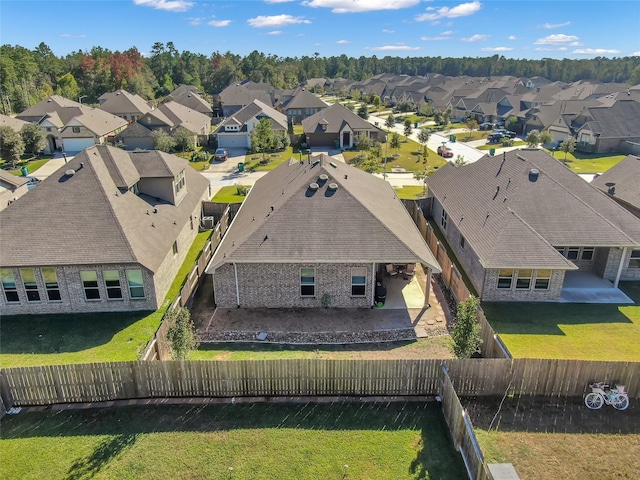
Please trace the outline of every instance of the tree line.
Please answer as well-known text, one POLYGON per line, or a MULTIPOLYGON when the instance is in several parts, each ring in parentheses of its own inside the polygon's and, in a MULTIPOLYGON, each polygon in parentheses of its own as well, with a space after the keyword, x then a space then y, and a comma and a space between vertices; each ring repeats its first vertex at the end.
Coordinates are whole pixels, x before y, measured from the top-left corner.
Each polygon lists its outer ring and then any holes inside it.
POLYGON ((217 51, 209 55, 177 50, 173 42, 157 42, 152 45, 148 56, 143 56, 135 46, 121 52, 94 46, 88 51, 78 50, 63 57, 57 56, 43 41, 33 51, 18 45, 5 44, 0 47, 0 111, 5 114, 18 113, 53 93, 76 100, 83 96, 85 103, 96 104, 99 96, 106 92, 123 89, 149 100, 162 98, 181 84, 196 85, 209 95, 218 93, 231 83, 244 79, 268 83, 278 88, 291 88, 313 78, 344 78, 359 81, 381 73, 419 75, 437 73, 449 76, 465 76, 487 77, 505 75, 521 77, 541 76, 553 81, 571 82, 582 79, 594 79, 606 82, 625 82, 634 85, 640 83, 640 57, 577 59, 547 59, 535 60, 507 58, 503 56, 450 58, 437 56, 413 57, 349 57, 345 55, 322 57, 316 52, 309 56, 285 57, 254 51, 245 56, 217 51))

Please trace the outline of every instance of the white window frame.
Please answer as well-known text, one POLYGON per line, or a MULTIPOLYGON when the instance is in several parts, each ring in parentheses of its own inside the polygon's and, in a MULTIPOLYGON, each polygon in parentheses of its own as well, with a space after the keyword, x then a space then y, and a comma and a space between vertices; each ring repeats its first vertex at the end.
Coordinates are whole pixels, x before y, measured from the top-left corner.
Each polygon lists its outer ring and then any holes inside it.
POLYGON ((366 297, 367 283, 367 267, 351 267, 351 297, 366 297), (362 289, 362 293, 354 293, 354 289, 362 289))
POLYGON ((541 269, 534 272, 535 273, 533 283, 533 290, 548 290, 550 286, 550 282, 552 274, 552 270, 548 269, 541 269), (538 284, 539 279, 541 281, 546 281, 546 285, 543 287, 538 284), (541 272, 549 272, 547 276, 541 275, 541 272))
POLYGON ((515 280, 515 290, 530 290, 531 288, 533 276, 533 269, 520 269, 516 271, 515 280), (528 272, 528 276, 521 276, 521 272, 528 272), (526 285, 527 286, 521 286, 519 285, 526 285), (518 284, 522 281, 522 283, 518 284))
POLYGON ((123 300, 123 295, 120 274, 119 270, 103 270, 103 279, 105 287, 107 294, 107 300, 116 301, 123 300), (115 277, 111 279, 112 273, 115 273, 115 277), (115 283, 117 279, 117 286, 115 283), (117 292, 114 296, 113 294, 117 292))
POLYGON ((628 268, 640 268, 640 249, 635 249, 631 251, 629 259, 628 268))
POLYGON ((41 272, 47 296, 48 301, 53 303, 62 302, 61 295, 57 273, 56 267, 42 267, 41 272), (51 281, 48 282, 47 280, 53 280, 55 277, 55 282, 51 281))
POLYGON ((445 209, 443 208, 442 212, 441 221, 441 225, 445 231, 447 229, 448 217, 448 215, 445 209))
POLYGON ((80 273, 80 277, 86 301, 101 301, 100 289, 99 288, 97 270, 82 270, 80 273), (86 285, 90 282, 94 282, 93 278, 86 280, 85 279, 86 274, 91 274, 95 275, 95 285, 86 285), (97 298, 90 298, 87 292, 97 292, 97 298))
POLYGON ((0 269, 1 275, 0 275, 6 303, 11 304, 21 303, 20 302, 15 275, 13 270, 9 268, 0 269), (14 297, 15 293, 15 299, 9 299, 14 297))
POLYGON ((299 272, 300 286, 300 296, 310 298, 315 297, 316 289, 316 267, 301 267, 299 272), (304 293, 304 289, 309 289, 307 288, 312 288, 312 294, 304 293), (310 278, 313 280, 310 282, 304 279, 308 279, 310 278), (308 275, 311 270, 312 276, 308 275))
POLYGON ((496 288, 502 290, 511 290, 513 286, 513 282, 515 274, 515 270, 513 269, 503 268, 505 269, 498 269, 498 274, 496 288), (509 278, 509 285, 507 286, 500 286, 501 280, 509 278), (505 271, 509 271, 511 272, 510 276, 502 275, 501 274, 502 271, 507 272, 505 271))
POLYGON ((126 269, 127 286, 128 284, 130 298, 134 300, 145 299, 146 297, 144 283, 144 276, 141 269, 126 269), (137 275, 139 271, 140 278, 140 286, 136 283, 132 283, 131 275, 137 275), (138 291, 142 291, 142 295, 135 293, 133 293, 138 291))
POLYGON ((38 286, 38 282, 35 269, 30 267, 26 268, 20 268, 19 270, 20 274, 27 297, 27 302, 32 303, 37 303, 41 302, 41 297, 40 292, 38 286), (32 281, 27 282, 26 280, 32 280, 28 277, 33 277, 32 281))

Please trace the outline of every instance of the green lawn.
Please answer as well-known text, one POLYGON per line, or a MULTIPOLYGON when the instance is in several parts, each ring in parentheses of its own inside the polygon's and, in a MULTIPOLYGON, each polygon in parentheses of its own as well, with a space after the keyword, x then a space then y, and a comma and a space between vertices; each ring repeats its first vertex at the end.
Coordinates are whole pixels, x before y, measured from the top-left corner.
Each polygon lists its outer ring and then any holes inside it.
POLYGON ((246 195, 242 195, 238 193, 238 187, 243 187, 247 188, 250 186, 225 186, 220 189, 214 196, 212 199, 213 202, 222 203, 242 203, 246 197, 246 195))
POLYGON ((298 161, 300 158, 300 153, 291 146, 289 146, 286 150, 273 153, 264 153, 264 157, 262 153, 251 154, 247 154, 245 158, 245 170, 252 171, 269 171, 274 169, 281 164, 293 157, 298 161))
POLYGON ((564 161, 569 168, 576 173, 602 173, 614 166, 627 156, 625 155, 601 154, 584 154, 576 152, 566 155, 566 162, 565 159, 565 152, 558 151, 553 153, 554 157, 561 161, 564 161))
POLYGON ((198 146, 195 151, 198 155, 197 161, 192 161, 193 156, 194 152, 175 152, 176 156, 183 158, 189 161, 189 165, 194 169, 198 171, 202 171, 208 169, 210 164, 211 157, 214 155, 215 149, 210 148, 207 146, 198 146), (207 156, 207 159, 201 157, 205 152, 207 156))
POLYGON ((471 132, 467 131, 462 133, 453 134, 458 142, 466 142, 480 140, 486 138, 490 132, 488 131, 476 131, 471 132))
POLYGON ((394 188, 397 194, 400 199, 413 200, 422 198, 426 198, 426 191, 424 187, 420 186, 415 186, 404 186, 400 188, 394 188))
POLYGON ((179 292, 190 271, 212 232, 207 231, 198 234, 160 309, 154 312, 137 312, 53 315, 3 316, 0 331, 2 342, 0 361, 0 368, 27 366, 136 360, 157 329, 166 309, 179 292))
MULTIPOLYGON (((504 342, 514 357, 573 359, 609 361, 640 361, 640 309, 639 305, 581 304, 535 303, 484 303, 482 306, 491 325, 504 342)), ((640 302, 640 282, 621 282, 621 288, 636 302, 640 302)))
POLYGON ((421 338, 413 341, 378 344, 330 345, 287 345, 273 344, 211 343, 201 344, 198 350, 189 355, 189 360, 222 360, 226 361, 239 360, 309 359, 329 359, 333 360, 350 359, 408 359, 431 358, 453 358, 448 345, 452 339, 448 336, 429 338, 421 338))
MULTIPOLYGON (((18 163, 16 169, 6 170, 11 174, 16 176, 20 176, 22 174, 21 167, 26 166, 28 169, 29 174, 31 174, 42 166, 52 158, 51 156, 45 157, 41 157, 37 159, 31 160, 32 156, 28 155, 29 156, 23 156, 23 160, 18 163)), ((0 168, 4 168, 6 166, 4 161, 0 161, 0 168)))
MULTIPOLYGON (((487 150, 487 151, 493 148, 497 150, 501 148, 502 148, 501 144, 488 144, 484 145, 481 145, 477 147, 475 147, 479 150, 487 150)), ((526 146, 527 142, 520 140, 515 140, 512 146, 526 146)))
POLYGON ((454 449, 438 403, 329 404, 236 404, 219 405, 157 406, 24 413, 2 419, 0 469, 6 479, 178 479, 245 479, 258 480, 343 479, 356 480, 389 479, 451 480, 467 478, 462 458, 454 449))
MULTIPOLYGON (((393 168, 403 168, 408 172, 422 171, 423 164, 418 154, 422 151, 422 146, 418 143, 403 136, 401 136, 400 148, 396 151, 392 149, 385 144, 381 145, 383 158, 386 153, 388 156, 386 167, 388 172, 393 168), (398 157, 394 157, 397 153, 398 157)), ((447 162, 435 152, 429 149, 428 165, 435 168, 438 168, 447 162)), ((343 156, 348 164, 354 161, 357 155, 365 153, 358 151, 344 151, 343 156)), ((383 163, 381 158, 380 168, 379 172, 383 172, 383 163)))

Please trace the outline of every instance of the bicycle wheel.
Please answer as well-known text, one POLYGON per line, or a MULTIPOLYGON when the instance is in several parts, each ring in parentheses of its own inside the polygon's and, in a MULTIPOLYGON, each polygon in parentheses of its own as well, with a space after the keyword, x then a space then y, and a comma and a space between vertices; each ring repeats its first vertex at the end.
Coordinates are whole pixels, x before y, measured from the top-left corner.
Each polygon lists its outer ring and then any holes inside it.
POLYGON ((599 409, 604 405, 604 400, 602 396, 598 393, 593 392, 586 395, 585 400, 585 405, 590 409, 599 409))
POLYGON ((610 404, 616 409, 620 410, 624 410, 628 408, 629 404, 629 399, 627 395, 621 394, 617 394, 613 399, 610 404))

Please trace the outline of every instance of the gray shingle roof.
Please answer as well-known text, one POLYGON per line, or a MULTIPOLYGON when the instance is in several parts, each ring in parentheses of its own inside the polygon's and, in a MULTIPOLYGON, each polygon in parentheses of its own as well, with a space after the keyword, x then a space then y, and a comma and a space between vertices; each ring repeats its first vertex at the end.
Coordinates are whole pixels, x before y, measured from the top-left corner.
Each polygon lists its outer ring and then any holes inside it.
POLYGON ((12 189, 19 187, 23 185, 28 182, 28 179, 25 177, 13 175, 5 170, 0 169, 0 185, 3 183, 12 187, 12 189))
POLYGON ((25 121, 17 118, 11 117, 1 114, 0 115, 0 126, 9 126, 12 130, 16 132, 20 132, 24 126, 30 123, 25 121))
POLYGON ((590 183, 606 193, 611 191, 610 195, 628 204, 640 209, 640 157, 628 155, 625 159, 596 178, 590 183), (615 185, 606 185, 611 183, 615 185), (610 187, 614 187, 612 191, 610 187))
POLYGON ((150 111, 151 107, 143 98, 136 94, 132 94, 124 90, 116 90, 118 91, 106 93, 99 98, 102 102, 99 108, 115 115, 140 113, 138 114, 144 114, 150 111))
POLYGON ((593 120, 588 122, 589 126, 594 133, 598 134, 602 137, 630 137, 637 138, 640 134, 640 103, 633 100, 621 100, 616 102, 611 106, 593 107, 587 108, 589 114, 593 120))
POLYGON ((17 200, 11 207, 0 212, 0 266, 82 265, 138 263, 155 272, 171 249, 173 243, 208 188, 208 180, 191 168, 185 160, 158 151, 128 152, 105 146, 94 146, 83 151, 26 195, 17 200), (120 190, 115 183, 128 184, 132 165, 144 178, 149 170, 156 176, 184 169, 186 181, 187 194, 177 206, 146 195, 120 190), (71 168, 77 173, 70 176, 64 173, 71 168), (117 169, 121 175, 112 176, 117 169), (157 164, 155 169, 148 164, 157 164))
POLYGON ((302 162, 292 159, 263 177, 254 185, 213 257, 208 269, 209 274, 222 264, 232 262, 291 263, 308 262, 313 263, 374 262, 411 263, 419 261, 428 264, 436 271, 440 270, 438 264, 403 205, 387 182, 341 162, 332 162, 330 157, 320 154, 302 162), (328 180, 319 183, 319 189, 314 191, 309 188, 310 184, 316 182, 321 174, 328 175, 328 180), (338 186, 334 191, 328 187, 333 182, 338 186))
POLYGON ((374 132, 383 132, 383 131, 357 115, 339 103, 336 103, 307 118, 302 121, 303 128, 305 133, 336 133, 342 130, 345 124, 349 125, 353 131, 364 130, 374 132), (326 129, 322 129, 322 125, 326 125, 326 129))
POLYGON ((254 100, 237 112, 223 121, 218 128, 219 131, 226 125, 237 125, 241 126, 257 116, 265 116, 269 118, 275 123, 273 127, 280 130, 286 130, 288 125, 286 115, 258 100, 254 100))
POLYGON ((487 155, 474 163, 457 168, 448 163, 428 178, 429 192, 438 199, 480 260, 486 268, 510 267, 519 268, 549 268, 568 269, 574 266, 557 253, 554 246, 640 246, 640 221, 620 206, 543 151, 525 149, 493 157, 487 155), (529 173, 532 168, 540 171, 537 180, 531 182, 529 173))
POLYGON ((203 128, 205 129, 205 133, 209 133, 209 128, 211 121, 210 117, 198 111, 194 110, 174 101, 170 101, 159 106, 157 110, 161 112, 171 121, 171 125, 175 127, 181 126, 194 133, 200 133, 203 128))
POLYGON ((298 109, 303 108, 326 108, 328 105, 317 97, 312 93, 307 90, 301 89, 284 107, 284 111, 294 108, 298 109))

